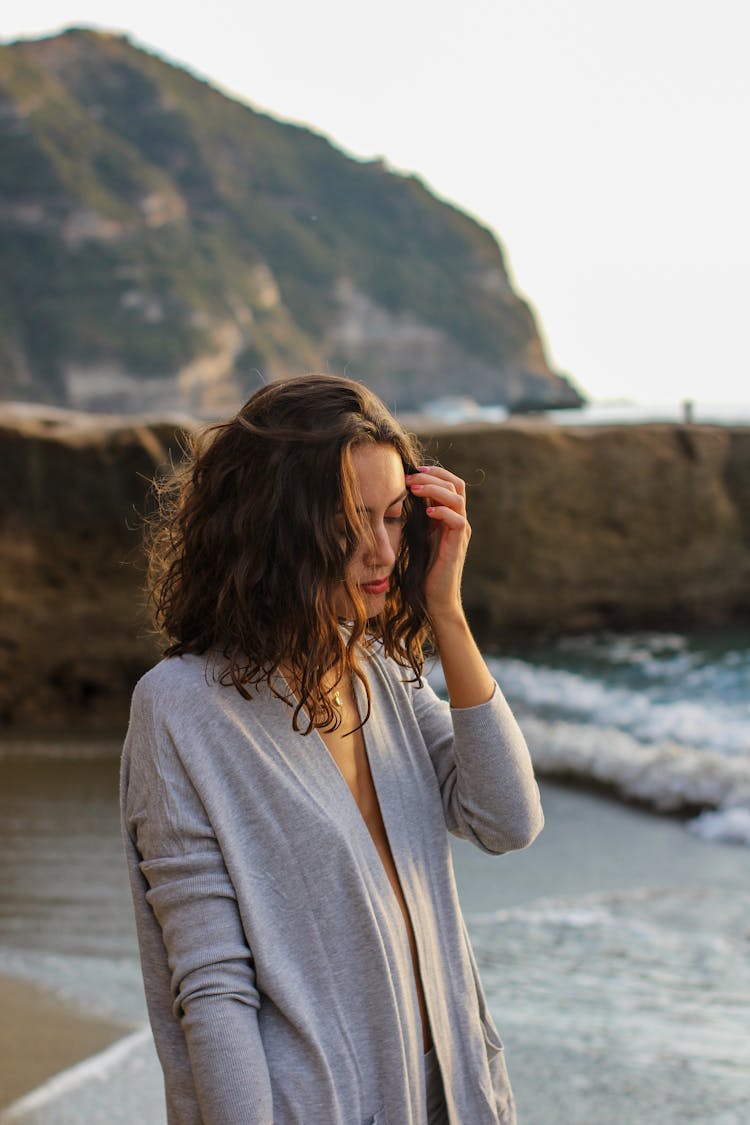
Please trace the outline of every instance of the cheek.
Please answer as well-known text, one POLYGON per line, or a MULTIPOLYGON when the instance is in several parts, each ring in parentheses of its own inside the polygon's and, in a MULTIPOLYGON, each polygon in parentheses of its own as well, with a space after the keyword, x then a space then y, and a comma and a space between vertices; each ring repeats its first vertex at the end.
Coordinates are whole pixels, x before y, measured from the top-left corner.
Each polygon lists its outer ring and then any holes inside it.
POLYGON ((346 572, 350 575, 354 573, 362 566, 365 556, 365 552, 361 544, 359 544, 350 555, 345 565, 346 572))

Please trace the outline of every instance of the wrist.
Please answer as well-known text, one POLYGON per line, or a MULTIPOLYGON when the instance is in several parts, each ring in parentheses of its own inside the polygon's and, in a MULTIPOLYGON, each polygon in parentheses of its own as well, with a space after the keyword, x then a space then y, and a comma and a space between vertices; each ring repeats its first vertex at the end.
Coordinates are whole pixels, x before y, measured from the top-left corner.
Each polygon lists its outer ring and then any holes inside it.
POLYGON ((495 685, 486 663, 477 646, 463 612, 459 615, 453 614, 433 627, 437 653, 441 663, 450 704, 455 709, 464 709, 486 703, 494 693, 495 685))
POLYGON ((453 638, 457 635, 472 636, 463 608, 459 605, 437 613, 430 613, 430 622, 433 635, 439 647, 441 642, 441 638, 453 638))

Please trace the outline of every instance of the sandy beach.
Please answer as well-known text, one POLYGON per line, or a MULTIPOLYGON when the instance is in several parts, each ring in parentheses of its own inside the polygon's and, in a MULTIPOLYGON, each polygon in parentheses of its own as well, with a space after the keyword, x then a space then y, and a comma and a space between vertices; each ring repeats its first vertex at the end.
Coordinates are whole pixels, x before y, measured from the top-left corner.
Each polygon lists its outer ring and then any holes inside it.
POLYGON ((0 1108, 36 1087, 50 1076, 101 1050, 127 1033, 129 1026, 78 1013, 50 992, 26 981, 0 973, 0 1009, 4 1013, 0 1025, 0 1108))

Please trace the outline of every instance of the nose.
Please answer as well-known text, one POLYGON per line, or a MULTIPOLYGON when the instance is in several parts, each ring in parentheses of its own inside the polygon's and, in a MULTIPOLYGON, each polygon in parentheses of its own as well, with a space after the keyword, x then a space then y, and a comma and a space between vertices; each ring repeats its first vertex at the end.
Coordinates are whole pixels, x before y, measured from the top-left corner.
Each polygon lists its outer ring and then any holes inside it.
POLYGON ((369 541, 365 552, 367 565, 376 567, 392 569, 396 559, 396 548, 385 524, 381 523, 378 527, 372 527, 372 535, 369 541))

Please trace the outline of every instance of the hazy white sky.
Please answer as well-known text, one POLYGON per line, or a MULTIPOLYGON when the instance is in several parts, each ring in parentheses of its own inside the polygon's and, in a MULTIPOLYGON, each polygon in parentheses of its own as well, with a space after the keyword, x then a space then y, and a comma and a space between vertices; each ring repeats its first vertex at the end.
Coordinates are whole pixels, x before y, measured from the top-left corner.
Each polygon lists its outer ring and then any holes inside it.
POLYGON ((3 40, 83 25, 127 31, 135 42, 156 50, 254 105, 288 119, 308 123, 357 156, 383 155, 395 169, 418 172, 434 190, 489 224, 501 238, 515 283, 537 309, 552 363, 575 378, 593 398, 629 397, 644 402, 749 402, 750 362, 747 343, 750 302, 750 66, 750 4, 743 0, 460 0, 385 0, 363 7, 346 0, 180 3, 133 0, 26 0, 0 17, 3 40))

